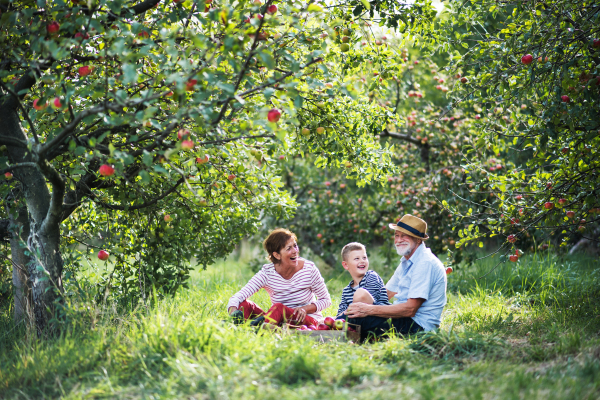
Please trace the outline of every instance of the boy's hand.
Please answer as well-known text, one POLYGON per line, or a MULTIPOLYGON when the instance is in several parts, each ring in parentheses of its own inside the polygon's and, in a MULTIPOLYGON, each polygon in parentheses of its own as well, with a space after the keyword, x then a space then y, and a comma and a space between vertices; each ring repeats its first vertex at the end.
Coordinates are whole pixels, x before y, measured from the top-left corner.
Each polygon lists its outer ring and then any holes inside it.
POLYGON ((357 302, 349 305, 348 309, 344 313, 350 318, 360 318, 365 317, 369 315, 372 308, 372 305, 364 303, 357 302))

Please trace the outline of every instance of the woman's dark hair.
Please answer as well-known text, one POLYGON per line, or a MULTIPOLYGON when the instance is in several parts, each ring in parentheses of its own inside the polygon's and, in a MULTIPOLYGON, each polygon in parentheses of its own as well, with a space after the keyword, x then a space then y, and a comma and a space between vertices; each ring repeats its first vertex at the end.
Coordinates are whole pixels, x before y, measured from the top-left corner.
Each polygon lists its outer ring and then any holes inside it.
POLYGON ((273 255, 274 252, 280 253, 281 249, 283 249, 287 242, 291 239, 297 240, 296 235, 292 232, 286 229, 279 228, 270 232, 269 236, 263 241, 263 246, 266 251, 268 255, 267 258, 276 265, 279 261, 273 255))

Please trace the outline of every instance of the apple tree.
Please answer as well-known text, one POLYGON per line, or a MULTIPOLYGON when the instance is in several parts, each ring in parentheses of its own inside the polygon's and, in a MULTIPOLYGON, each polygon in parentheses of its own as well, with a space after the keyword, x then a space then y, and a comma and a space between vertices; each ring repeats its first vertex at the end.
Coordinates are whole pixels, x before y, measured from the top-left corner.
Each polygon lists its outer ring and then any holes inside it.
POLYGON ((451 70, 463 70, 465 82, 457 82, 449 91, 454 108, 470 110, 476 107, 482 110, 475 132, 478 136, 475 142, 465 149, 465 164, 472 192, 487 195, 486 202, 448 205, 448 209, 461 218, 465 228, 458 232, 461 238, 456 246, 498 235, 505 239, 502 252, 517 262, 525 236, 537 232, 541 239, 552 238, 561 246, 566 246, 570 239, 582 237, 597 241, 600 209, 600 158, 598 152, 600 137, 600 7, 597 3, 562 0, 543 2, 450 2, 450 10, 437 34, 441 52, 461 48, 463 53, 452 60, 451 70), (495 169, 488 161, 504 153, 515 159, 514 167, 495 169))
POLYGON ((3 55, 0 67, 0 233, 4 267, 9 261, 13 275, 16 322, 20 321, 31 310, 38 333, 54 332, 65 303, 65 279, 70 279, 92 254, 109 262, 96 299, 114 296, 134 305, 151 294, 172 293, 187 280, 191 258, 204 265, 228 254, 242 237, 255 231, 264 215, 289 216, 297 205, 279 179, 276 153, 299 151, 318 154, 321 168, 337 166, 351 150, 353 166, 346 172, 361 181, 379 181, 394 171, 390 149, 381 146, 368 131, 369 121, 361 116, 370 107, 356 101, 359 87, 339 79, 335 65, 342 56, 338 47, 330 48, 327 36, 333 35, 331 20, 339 18, 316 4, 235 1, 64 1, 45 2, 0 2, 0 50, 3 55), (350 106, 357 110, 343 121, 352 129, 300 132, 304 121, 314 117, 314 107, 320 108, 322 93, 336 94, 327 100, 327 109, 338 113, 350 106))

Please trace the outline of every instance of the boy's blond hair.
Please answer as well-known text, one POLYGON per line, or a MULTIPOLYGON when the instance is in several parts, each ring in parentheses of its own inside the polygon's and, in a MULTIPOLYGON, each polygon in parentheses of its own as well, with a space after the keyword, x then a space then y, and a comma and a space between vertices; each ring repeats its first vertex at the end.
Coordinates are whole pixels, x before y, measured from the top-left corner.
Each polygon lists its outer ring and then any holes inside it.
POLYGON ((350 252, 357 250, 364 250, 366 254, 366 248, 363 244, 356 242, 351 242, 344 246, 341 252, 342 260, 343 261, 347 261, 346 258, 350 252))

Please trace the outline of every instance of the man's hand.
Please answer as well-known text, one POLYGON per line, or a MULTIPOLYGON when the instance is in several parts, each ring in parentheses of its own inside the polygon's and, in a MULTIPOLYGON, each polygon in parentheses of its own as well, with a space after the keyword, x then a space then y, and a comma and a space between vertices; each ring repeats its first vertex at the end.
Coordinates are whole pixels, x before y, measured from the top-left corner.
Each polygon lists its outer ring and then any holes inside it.
POLYGON ((348 309, 344 313, 350 318, 362 318, 371 315, 373 309, 373 305, 357 302, 358 303, 353 303, 349 305, 348 309))

